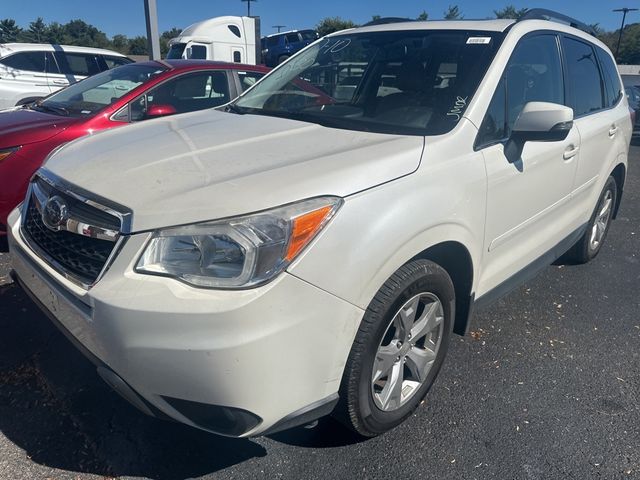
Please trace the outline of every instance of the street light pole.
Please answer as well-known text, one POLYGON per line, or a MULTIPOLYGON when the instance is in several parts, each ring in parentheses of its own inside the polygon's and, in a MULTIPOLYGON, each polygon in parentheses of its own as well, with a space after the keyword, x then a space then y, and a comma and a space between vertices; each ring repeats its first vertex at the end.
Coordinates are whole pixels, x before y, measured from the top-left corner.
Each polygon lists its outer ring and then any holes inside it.
POLYGON ((273 25, 272 28, 277 28, 277 33, 280 33, 282 28, 286 27, 286 25, 273 25))
POLYGON ((256 2, 258 0, 241 0, 242 2, 246 2, 247 4, 247 16, 251 17, 251 4, 252 2, 256 2))
POLYGON ((618 58, 621 41, 627 13, 630 12, 634 11, 638 11, 638 9, 636 8, 632 8, 622 7, 624 8, 614 9, 613 12, 623 12, 623 14, 621 26, 615 54, 616 61, 618 61, 618 58))
POLYGON ((145 15, 147 34, 149 59, 154 60, 160 60, 161 56, 158 29, 158 22, 156 0, 144 0, 145 15))

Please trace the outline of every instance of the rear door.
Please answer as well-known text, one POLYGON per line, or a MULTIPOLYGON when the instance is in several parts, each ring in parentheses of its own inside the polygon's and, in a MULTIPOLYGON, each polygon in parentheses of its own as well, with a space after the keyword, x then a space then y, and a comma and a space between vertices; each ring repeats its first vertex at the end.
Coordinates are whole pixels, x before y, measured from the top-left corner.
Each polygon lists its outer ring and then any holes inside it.
POLYGON ((58 66, 60 74, 49 74, 49 84, 53 91, 61 88, 95 74, 101 72, 99 61, 96 54, 73 52, 68 52, 60 50, 53 53, 58 66))
POLYGON ((580 134, 581 139, 580 156, 574 186, 574 203, 579 205, 579 213, 584 223, 589 218, 604 182, 602 175, 609 175, 603 171, 614 161, 617 154, 616 142, 621 136, 619 125, 620 119, 616 118, 615 110, 609 105, 603 72, 594 46, 576 37, 564 35, 562 39, 567 74, 569 106, 574 109, 574 123, 580 134))
POLYGON ((565 140, 554 142, 526 142, 519 159, 510 164, 504 153, 504 145, 510 134, 516 119, 527 102, 538 101, 565 104, 565 94, 558 35, 547 33, 525 36, 517 45, 510 59, 480 128, 476 148, 483 152, 488 178, 487 213, 485 232, 485 268, 479 291, 487 292, 530 264, 557 245, 576 228, 568 208, 577 165, 577 157, 580 141, 577 129, 573 128, 565 140))

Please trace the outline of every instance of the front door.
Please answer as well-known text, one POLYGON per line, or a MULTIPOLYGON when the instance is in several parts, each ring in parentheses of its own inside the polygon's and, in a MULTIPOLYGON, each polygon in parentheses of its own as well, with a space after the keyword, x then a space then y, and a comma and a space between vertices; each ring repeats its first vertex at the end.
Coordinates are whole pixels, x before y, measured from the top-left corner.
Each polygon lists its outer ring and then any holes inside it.
POLYGON ((564 83, 557 36, 553 34, 538 34, 522 38, 514 51, 480 129, 479 144, 484 156, 488 179, 487 214, 484 244, 483 277, 479 279, 478 297, 497 286, 544 254, 572 232, 574 221, 569 213, 568 205, 576 172, 580 143, 579 133, 574 126, 565 140, 554 142, 526 142, 519 158, 508 160, 504 153, 505 139, 509 137, 516 119, 527 102, 538 101, 565 104, 564 83))

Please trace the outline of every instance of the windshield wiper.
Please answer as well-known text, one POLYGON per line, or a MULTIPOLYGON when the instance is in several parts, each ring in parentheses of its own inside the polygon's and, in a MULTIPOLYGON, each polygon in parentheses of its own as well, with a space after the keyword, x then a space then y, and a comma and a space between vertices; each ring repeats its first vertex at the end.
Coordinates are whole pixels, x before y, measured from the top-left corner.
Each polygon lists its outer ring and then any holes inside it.
POLYGON ((43 110, 48 111, 64 116, 69 116, 69 112, 66 108, 59 106, 49 104, 45 104, 40 102, 36 102, 31 106, 43 110))
POLYGON ((243 115, 246 113, 242 108, 233 103, 229 103, 231 104, 227 104, 225 108, 225 112, 231 112, 236 114, 243 115))

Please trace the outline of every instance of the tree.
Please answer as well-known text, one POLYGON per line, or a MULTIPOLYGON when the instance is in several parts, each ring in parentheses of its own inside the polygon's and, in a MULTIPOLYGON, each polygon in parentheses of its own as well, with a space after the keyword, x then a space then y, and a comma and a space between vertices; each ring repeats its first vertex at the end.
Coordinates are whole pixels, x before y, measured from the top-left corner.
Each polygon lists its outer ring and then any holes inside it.
POLYGON ((112 37, 111 43, 111 48, 119 52, 124 54, 128 53, 129 45, 129 39, 125 35, 117 34, 112 37))
POLYGON ((512 5, 509 5, 501 10, 494 10, 494 13, 497 19, 513 19, 517 20, 524 16, 528 10, 527 8, 517 9, 512 5))
POLYGON ((34 22, 30 22, 28 30, 24 32, 22 36, 25 40, 29 42, 42 43, 47 41, 48 29, 42 17, 38 17, 34 22))
POLYGON ((462 13, 457 5, 452 5, 454 6, 449 5, 448 10, 444 12, 444 19, 447 20, 460 20, 464 18, 463 14, 462 13))
POLYGON ((129 39, 128 54, 135 55, 148 55, 148 47, 147 38, 144 36, 136 36, 136 37, 129 39))
POLYGON ((381 19, 381 16, 379 15, 372 15, 372 21, 376 21, 381 19))
POLYGON ((63 26, 69 43, 72 45, 78 45, 88 47, 98 47, 105 48, 109 46, 109 41, 105 33, 97 29, 95 26, 88 24, 81 19, 72 20, 63 26))
POLYGON ((15 20, 11 19, 4 19, 0 21, 0 43, 17 42, 22 31, 22 29, 17 26, 15 20))
POLYGON ((322 37, 334 32, 346 29, 353 28, 357 26, 355 23, 350 20, 345 20, 339 17, 327 17, 322 20, 316 25, 316 30, 321 38, 322 37))
POLYGON ((160 43, 161 55, 164 56, 166 55, 169 49, 169 41, 177 36, 181 33, 181 29, 175 27, 171 28, 173 29, 163 32, 160 36, 160 43))
POLYGON ((57 44, 63 44, 67 43, 66 38, 65 27, 57 22, 53 22, 48 25, 46 33, 46 43, 57 44))
MULTIPOLYGON (((617 59, 618 64, 640 64, 640 23, 633 23, 625 26, 619 52, 617 59)), ((620 31, 619 29, 615 31, 602 33, 597 37, 606 44, 611 51, 615 53, 620 31)))
POLYGON ((421 14, 415 19, 419 21, 424 21, 428 20, 428 14, 424 9, 421 14))

